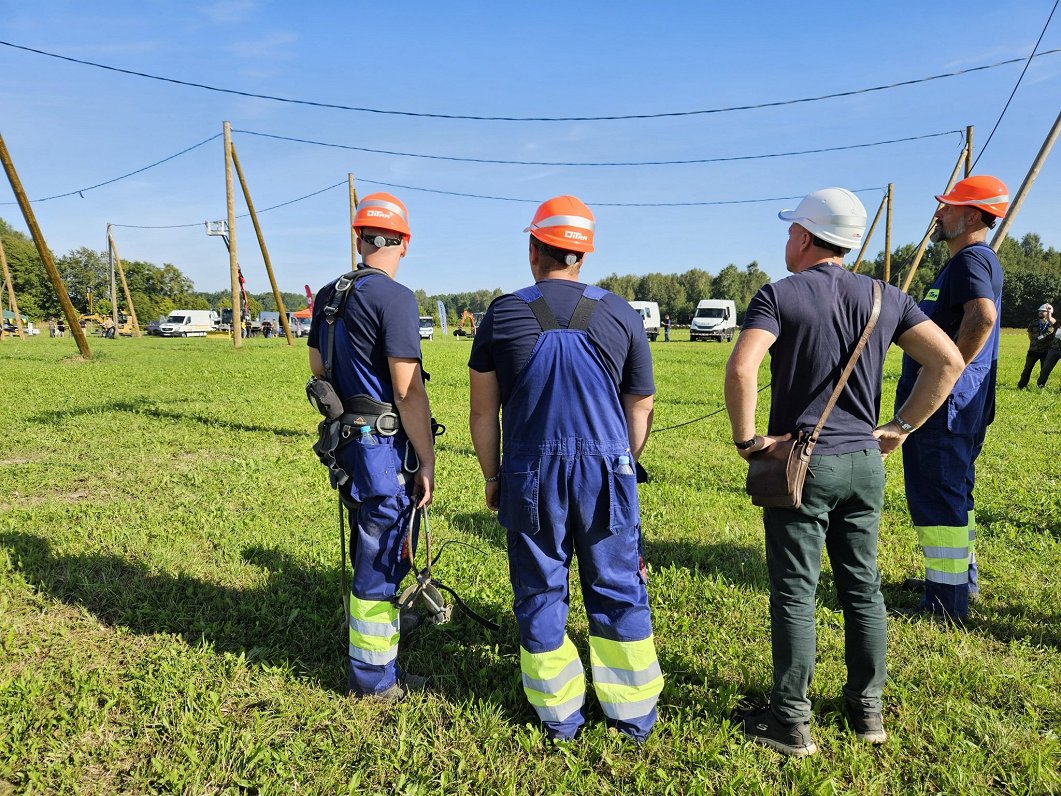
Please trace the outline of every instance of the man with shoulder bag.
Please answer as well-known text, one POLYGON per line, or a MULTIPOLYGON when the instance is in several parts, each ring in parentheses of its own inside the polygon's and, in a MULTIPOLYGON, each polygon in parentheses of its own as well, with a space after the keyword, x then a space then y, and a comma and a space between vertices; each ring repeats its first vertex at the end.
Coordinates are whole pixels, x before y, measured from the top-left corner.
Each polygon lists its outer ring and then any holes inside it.
POLYGON ((808 194, 794 211, 782 211, 778 217, 790 223, 784 261, 792 276, 762 288, 750 302, 742 330, 726 368, 725 395, 736 450, 750 465, 747 489, 756 505, 764 506, 774 677, 769 707, 743 716, 743 732, 750 740, 796 757, 817 752, 809 727, 811 705, 808 694, 816 657, 815 602, 823 546, 828 550, 845 622, 845 658, 849 676, 843 690, 851 727, 857 738, 877 745, 885 741, 881 699, 885 677, 886 617, 876 558, 879 521, 885 480, 883 462, 943 401, 963 368, 962 356, 951 340, 899 289, 843 268, 842 257, 862 243, 867 211, 854 194, 842 188, 828 188, 808 194), (893 341, 923 366, 912 393, 890 421, 877 427, 884 360, 893 341), (768 351, 771 356, 771 407, 766 435, 756 433, 755 420, 759 368, 768 351))

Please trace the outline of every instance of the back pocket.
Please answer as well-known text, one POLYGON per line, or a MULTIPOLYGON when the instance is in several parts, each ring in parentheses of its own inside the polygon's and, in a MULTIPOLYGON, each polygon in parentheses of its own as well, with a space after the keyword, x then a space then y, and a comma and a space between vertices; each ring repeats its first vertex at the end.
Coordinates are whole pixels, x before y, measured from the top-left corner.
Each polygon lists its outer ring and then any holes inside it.
POLYGON ((539 482, 539 470, 511 472, 501 471, 499 482, 500 487, 498 521, 504 528, 534 535, 539 529, 538 504, 539 482))

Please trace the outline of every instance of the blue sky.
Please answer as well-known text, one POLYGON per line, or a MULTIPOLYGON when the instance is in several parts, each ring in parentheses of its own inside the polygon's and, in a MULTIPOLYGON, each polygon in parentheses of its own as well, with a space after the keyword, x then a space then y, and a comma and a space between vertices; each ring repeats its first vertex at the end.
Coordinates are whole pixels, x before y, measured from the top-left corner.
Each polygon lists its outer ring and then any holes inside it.
MULTIPOLYGON (((573 116, 657 113, 769 102, 870 87, 1029 55, 1053 1, 854 4, 844 14, 836 4, 596 3, 273 3, 233 0, 209 3, 129 2, 1 2, 2 40, 108 65, 249 92, 357 106, 465 115, 573 116)), ((31 199, 79 189, 142 167, 220 132, 225 119, 237 129, 370 148, 462 157, 556 161, 628 161, 728 157, 849 145, 974 127, 978 153, 1021 71, 1017 64, 902 88, 785 107, 659 119, 555 123, 449 120, 357 113, 226 95, 104 71, 0 46, 0 128, 31 199)), ((532 199, 570 192, 590 203, 723 201, 792 196, 832 184, 857 189, 895 184, 894 242, 919 240, 961 147, 958 134, 857 150, 731 163, 633 167, 522 166, 449 162, 346 151, 234 134, 256 207, 265 208, 355 177, 439 190, 532 199)), ((775 217, 793 201, 659 209, 597 207, 597 249, 582 270, 590 282, 612 273, 676 272, 757 261, 775 279, 782 277, 786 225, 775 217)), ((524 234, 535 205, 393 189, 410 207, 414 239, 398 278, 429 293, 499 287, 512 290, 529 281, 524 234)), ((223 154, 219 139, 158 167, 83 195, 34 204, 51 248, 61 254, 81 244, 104 250, 106 223, 140 225, 193 224, 225 216, 223 154)), ((281 288, 319 287, 350 265, 346 185, 260 216, 281 288)), ((1036 58, 976 171, 1002 177, 1015 193, 1061 105, 1061 53, 1036 58)), ((204 291, 228 287, 224 245, 197 227, 168 230, 114 229, 122 258, 176 263, 204 291)), ((1043 170, 1012 231, 1035 231, 1061 249, 1060 153, 1043 170)), ((250 220, 236 225, 240 260, 252 292, 269 289, 250 220)), ((1061 47, 1061 17, 1056 16, 1039 51, 1061 47)), ((17 205, 4 204, 0 216, 25 230, 17 205)), ((883 194, 876 190, 860 195, 872 217, 883 194)), ((0 202, 14 201, 4 180, 0 202)), ((358 181, 361 196, 379 187, 358 181)), ((880 228, 870 249, 884 246, 880 228)))

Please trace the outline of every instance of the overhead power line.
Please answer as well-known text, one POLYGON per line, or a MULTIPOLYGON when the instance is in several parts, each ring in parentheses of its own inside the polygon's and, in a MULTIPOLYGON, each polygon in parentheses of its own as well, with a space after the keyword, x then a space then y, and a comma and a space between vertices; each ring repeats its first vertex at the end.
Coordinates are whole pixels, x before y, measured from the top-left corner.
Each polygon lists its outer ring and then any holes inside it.
POLYGON ((974 169, 980 158, 986 150, 1019 87, 1028 68, 1035 57, 1039 46, 1057 8, 1059 0, 1055 0, 1054 4, 1035 45, 1024 66, 999 116, 988 137, 973 163, 972 169, 974 169))
MULTIPOLYGON (((363 107, 277 96, 226 88, 107 65, 0 40, 0 45, 77 64, 148 79, 225 94, 306 106, 373 114, 457 120, 527 122, 609 121, 678 117, 724 113, 808 103, 893 89, 996 68, 1024 61, 1022 57, 914 79, 809 97, 734 106, 692 110, 619 115, 548 117, 495 116, 436 113, 363 107)), ((1061 52, 1061 47, 1040 53, 1034 57, 1042 57, 1061 52)))
POLYGON ((535 161, 477 158, 404 152, 333 143, 248 130, 234 129, 236 133, 289 142, 375 154, 435 160, 488 164, 536 166, 590 167, 626 167, 703 164, 778 158, 874 147, 920 140, 956 134, 964 138, 964 130, 954 130, 873 142, 776 153, 672 160, 642 161, 595 161, 585 162, 563 161, 535 161))
MULTIPOLYGON (((218 133, 200 142, 152 163, 130 172, 87 187, 49 196, 31 200, 36 203, 77 195, 82 196, 85 192, 109 185, 144 172, 150 169, 154 168, 200 147, 220 137, 222 133, 218 133)), ((0 205, 12 205, 16 202, 5 202, 0 205)))

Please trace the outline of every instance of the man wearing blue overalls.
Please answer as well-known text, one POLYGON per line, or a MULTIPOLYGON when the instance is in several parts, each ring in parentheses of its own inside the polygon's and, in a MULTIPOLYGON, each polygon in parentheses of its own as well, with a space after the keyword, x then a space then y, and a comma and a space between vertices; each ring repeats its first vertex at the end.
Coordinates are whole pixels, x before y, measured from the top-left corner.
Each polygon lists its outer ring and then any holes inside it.
MULTIPOLYGON (((994 417, 999 344, 999 323, 1003 276, 999 260, 986 241, 987 231, 1008 211, 1009 201, 1007 187, 999 179, 984 174, 959 181, 949 194, 935 197, 940 203, 931 240, 946 242, 951 256, 918 306, 954 341, 967 364, 946 402, 903 446, 904 474, 908 505, 925 559, 925 579, 908 579, 907 587, 925 589, 921 602, 915 609, 893 609, 898 613, 913 616, 936 616, 959 621, 967 617, 970 598, 979 596, 974 545, 976 530, 974 503, 975 463, 984 443, 987 427, 994 417)), ((906 355, 896 393, 896 408, 901 406, 911 392, 920 366, 906 355)))
POLYGON ((342 402, 342 440, 334 452, 338 469, 350 477, 338 486, 341 498, 350 511, 350 553, 354 569, 349 602, 348 691, 356 696, 399 700, 424 685, 424 678, 403 674, 396 665, 399 637, 399 610, 394 600, 399 584, 411 567, 403 548, 415 549, 419 514, 412 509, 428 505, 432 499, 435 465, 430 410, 422 373, 417 303, 412 291, 394 281, 400 260, 406 254, 410 237, 407 210, 401 201, 385 192, 366 196, 358 205, 353 226, 357 234, 356 247, 362 261, 357 270, 323 287, 313 303, 313 320, 308 340, 310 364, 314 376, 328 378, 342 402), (347 295, 343 302, 335 300, 338 292, 347 295))
POLYGON ((651 356, 640 316, 619 296, 578 281, 583 256, 593 251, 594 221, 591 211, 575 197, 561 195, 540 205, 529 228, 529 259, 535 285, 494 300, 475 335, 470 360, 472 441, 485 479, 485 500, 507 531, 514 610, 520 633, 522 678, 526 695, 552 740, 571 740, 585 721, 585 677, 579 653, 565 631, 569 602, 569 569, 573 553, 578 556, 582 588, 589 620, 589 649, 594 688, 609 725, 642 742, 650 734, 663 681, 654 646, 642 548, 635 465, 650 432, 654 389, 651 356))

